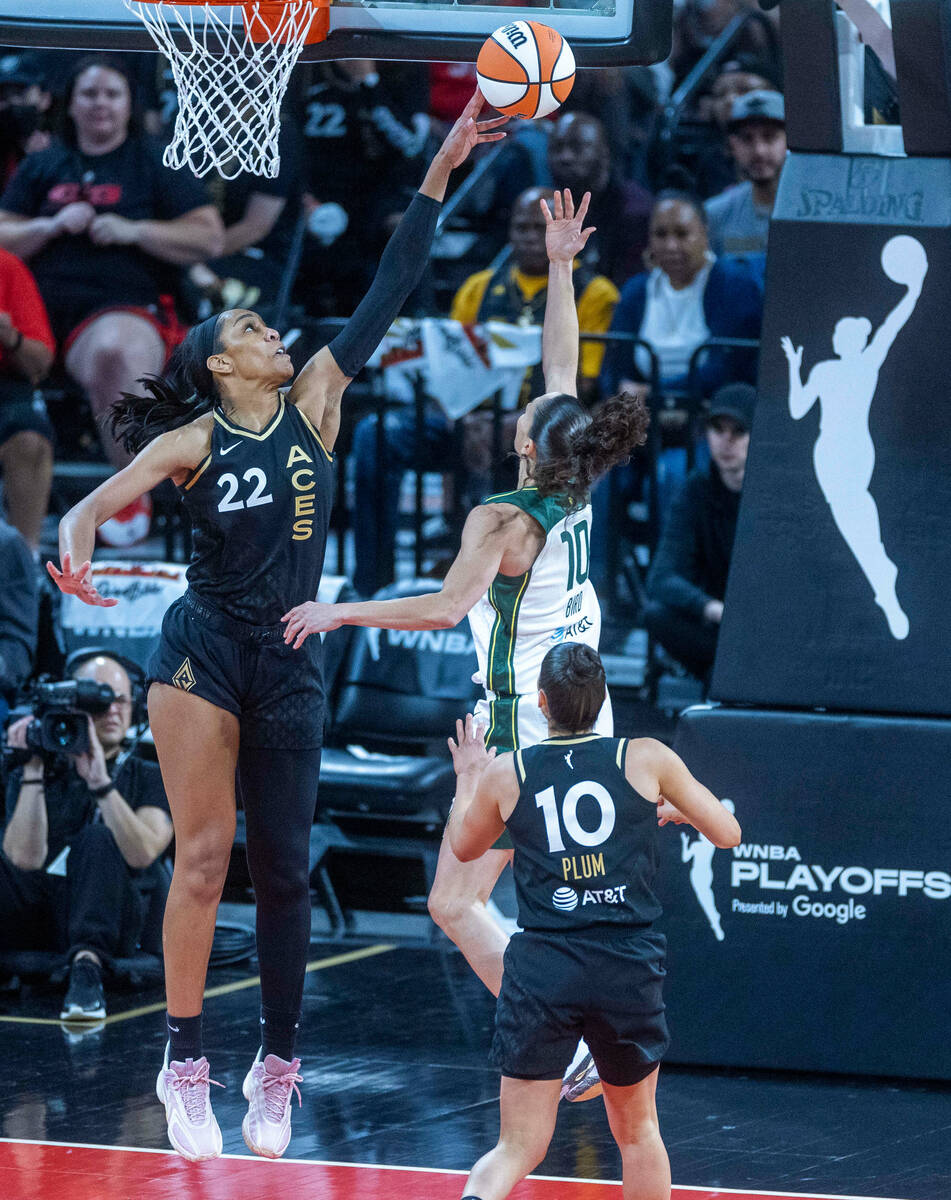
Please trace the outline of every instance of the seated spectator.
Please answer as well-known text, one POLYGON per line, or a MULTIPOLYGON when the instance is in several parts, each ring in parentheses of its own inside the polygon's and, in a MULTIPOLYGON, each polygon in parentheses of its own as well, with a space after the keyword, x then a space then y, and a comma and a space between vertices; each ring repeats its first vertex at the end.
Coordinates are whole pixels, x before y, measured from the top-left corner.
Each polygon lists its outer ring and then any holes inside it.
POLYGON ((706 434, 711 463, 690 473, 671 508, 646 581, 649 598, 644 614, 645 625, 661 645, 692 674, 708 684, 714 660, 744 475, 756 394, 752 385, 742 383, 724 386, 715 393, 709 405, 706 434))
MULTIPOLYGON (((355 586, 366 596, 392 580, 397 498, 402 474, 416 459, 415 413, 405 408, 389 411, 384 418, 385 469, 379 463, 376 414, 365 417, 356 427, 353 446, 357 495, 362 498, 354 515, 356 562, 355 586), (386 496, 378 514, 370 499, 374 496, 382 469, 386 496)), ((551 189, 530 188, 518 197, 509 225, 511 260, 494 271, 487 269, 471 275, 458 290, 452 302, 450 317, 466 325, 494 321, 541 326, 544 320, 548 280, 548 258, 540 200, 554 201, 551 189)), ((573 272, 580 332, 606 332, 619 294, 612 282, 577 261, 573 272)), ((464 455, 469 487, 481 496, 491 490, 492 432, 491 405, 464 418, 464 455)), ((447 455, 451 425, 435 404, 427 410, 424 437, 424 453, 429 462, 449 464, 447 455)), ((581 348, 579 398, 592 398, 603 357, 603 346, 586 342, 581 348)), ((541 364, 526 372, 518 408, 545 391, 541 364)), ((502 433, 503 446, 512 442, 518 412, 510 413, 502 433)))
POLYGON ((55 346, 43 302, 29 269, 15 256, 0 249, 0 456, 7 515, 33 551, 37 550, 48 505, 53 463, 53 432, 42 399, 34 396, 35 386, 47 375, 53 361, 55 346))
POLYGON ((728 143, 728 132, 734 105, 739 98, 755 91, 782 91, 782 73, 778 65, 768 59, 755 57, 749 54, 740 54, 723 62, 713 82, 710 93, 701 101, 699 115, 709 122, 709 137, 690 166, 696 182, 696 189, 702 197, 717 195, 737 181, 737 166, 728 143))
POLYGON ((191 266, 189 279, 209 301, 212 311, 230 308, 249 308, 274 304, 290 252, 301 199, 301 157, 300 132, 292 117, 283 114, 279 136, 280 174, 274 179, 241 173, 234 178, 222 180, 219 206, 225 227, 223 255, 191 266))
MULTIPOLYGON (((763 296, 758 281, 745 263, 729 257, 717 258, 710 249, 706 214, 703 205, 690 193, 670 190, 659 193, 651 217, 647 259, 649 267, 624 283, 611 326, 612 332, 632 332, 651 344, 658 358, 661 391, 684 387, 692 357, 697 348, 711 337, 757 339, 762 319, 763 296)), ((706 355, 698 368, 699 381, 707 394, 731 378, 753 379, 756 367, 755 353, 723 350, 706 355)), ((629 347, 614 346, 606 353, 602 379, 602 392, 612 394, 639 379, 649 379, 649 358, 641 351, 632 358, 629 347)))
POLYGON ((4 720, 16 694, 32 673, 36 655, 39 620, 39 592, 36 567, 29 547, 18 531, 0 518, 0 721, 4 720))
MULTIPOLYGON (((660 395, 685 392, 693 352, 711 337, 758 339, 762 319, 763 295, 758 281, 745 262, 725 256, 719 259, 710 252, 704 207, 696 197, 680 191, 660 192, 652 215, 648 259, 652 268, 625 283, 610 330, 634 334, 651 344, 658 360, 660 395)), ((677 406, 658 409, 660 398, 655 397, 660 439, 658 470, 658 515, 663 515, 685 475, 688 455, 686 443, 693 435, 686 410, 677 406)), ((591 495, 596 525, 615 528, 619 501, 644 499, 645 461, 642 455, 601 481, 591 495)), ((755 380, 756 353, 748 350, 715 349, 701 356, 693 381, 706 396, 728 381, 755 380)), ((617 345, 608 348, 601 379, 603 395, 622 391, 639 392, 650 377, 650 359, 644 350, 617 345)), ((595 538, 592 545, 591 576, 607 598, 613 594, 613 581, 607 578, 607 541, 595 538)), ((700 462, 705 458, 705 443, 697 448, 700 462)))
POLYGON ((44 126, 52 104, 52 93, 47 87, 41 63, 37 56, 26 51, 0 54, 0 191, 6 186, 20 162, 27 154, 46 149, 50 142, 50 135, 44 126))
POLYGON ((592 194, 591 208, 597 227, 582 256, 582 263, 620 284, 640 268, 647 241, 653 201, 651 194, 635 180, 623 180, 613 171, 608 142, 602 122, 592 114, 571 111, 559 118, 549 142, 548 162, 554 189, 571 189, 577 200, 588 190, 592 194))
POLYGON ((7 818, 0 855, 0 950, 54 950, 67 954, 70 964, 69 987, 60 1017, 65 1020, 93 1020, 106 1016, 102 971, 111 959, 134 954, 146 914, 146 897, 157 882, 156 864, 171 842, 172 824, 158 766, 136 757, 119 755, 133 717, 133 682, 122 663, 104 652, 82 661, 73 676, 109 685, 116 697, 105 713, 89 718, 89 750, 66 758, 30 753, 25 737, 32 715, 12 723, 7 731, 7 745, 22 752, 24 765, 9 772, 6 789, 7 818))
POLYGON ((24 160, 0 198, 0 245, 28 261, 43 295, 67 373, 83 388, 90 401, 106 454, 117 467, 128 460, 104 422, 111 404, 143 374, 159 372, 179 333, 170 302, 161 299, 175 288, 179 268, 221 251, 222 221, 198 181, 189 171, 173 171, 163 166, 159 146, 137 132, 130 81, 120 60, 110 57, 83 58, 73 69, 65 94, 66 113, 62 138, 24 160))
POLYGON ((747 257, 759 272, 764 270, 769 224, 787 151, 783 96, 777 92, 756 90, 734 101, 729 130, 730 150, 743 181, 706 202, 710 243, 714 253, 747 257))
POLYGON ((302 112, 304 208, 309 212, 308 231, 295 296, 312 315, 348 316, 364 294, 383 247, 413 193, 417 173, 430 138, 426 68, 415 64, 395 66, 387 63, 378 68, 374 60, 341 60, 314 65, 304 79, 302 112))

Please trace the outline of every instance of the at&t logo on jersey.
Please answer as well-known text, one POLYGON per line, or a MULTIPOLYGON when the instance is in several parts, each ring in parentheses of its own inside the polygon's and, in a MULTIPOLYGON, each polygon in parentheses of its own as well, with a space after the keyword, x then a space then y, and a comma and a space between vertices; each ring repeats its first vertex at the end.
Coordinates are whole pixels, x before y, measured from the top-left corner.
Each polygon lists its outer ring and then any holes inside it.
POLYGON ((578 905, 579 901, 577 892, 572 888, 568 886, 564 886, 556 889, 553 894, 552 901, 554 907, 560 911, 567 912, 573 911, 578 905))

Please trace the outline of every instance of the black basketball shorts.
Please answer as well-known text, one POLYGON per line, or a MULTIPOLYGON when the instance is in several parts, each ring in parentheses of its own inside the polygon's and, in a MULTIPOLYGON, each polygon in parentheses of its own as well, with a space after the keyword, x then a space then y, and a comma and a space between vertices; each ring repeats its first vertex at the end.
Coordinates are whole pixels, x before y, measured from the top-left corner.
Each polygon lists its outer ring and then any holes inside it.
POLYGON ((161 638, 148 666, 149 682, 164 683, 200 697, 239 717, 241 745, 271 749, 316 749, 322 745, 325 714, 325 696, 322 675, 322 648, 319 636, 313 634, 299 651, 283 643, 284 626, 250 626, 232 619, 188 591, 170 606, 163 621, 161 638))
POLYGON ((670 1044, 662 994, 667 940, 659 932, 641 931, 587 935, 522 931, 512 937, 505 953, 502 987, 498 1000, 490 1061, 503 1075, 517 1079, 550 1080, 562 1078, 574 1055, 580 1037, 586 1040, 603 1082, 619 1087, 632 1086, 647 1077, 658 1065, 670 1044))

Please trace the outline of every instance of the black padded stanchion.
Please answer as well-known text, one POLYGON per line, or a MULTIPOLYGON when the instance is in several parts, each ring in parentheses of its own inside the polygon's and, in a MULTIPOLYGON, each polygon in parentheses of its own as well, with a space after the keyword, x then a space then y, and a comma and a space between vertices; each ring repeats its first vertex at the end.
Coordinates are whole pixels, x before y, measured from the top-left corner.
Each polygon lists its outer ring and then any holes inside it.
POLYGON ((691 829, 669 826, 661 831, 661 894, 669 943, 667 1002, 672 1036, 671 1061, 951 1079, 951 1056, 943 1016, 951 1007, 951 977, 943 967, 951 955, 951 825, 947 818, 947 797, 951 789, 951 722, 697 707, 681 715, 675 747, 701 779, 734 804, 745 833, 740 847, 718 851, 691 829))

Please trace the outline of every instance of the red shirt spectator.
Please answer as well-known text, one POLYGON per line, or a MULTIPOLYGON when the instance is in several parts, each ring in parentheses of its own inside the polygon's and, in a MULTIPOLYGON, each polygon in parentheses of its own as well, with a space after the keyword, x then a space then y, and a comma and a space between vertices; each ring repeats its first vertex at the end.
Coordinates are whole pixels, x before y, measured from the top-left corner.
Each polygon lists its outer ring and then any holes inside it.
POLYGON ((23 262, 12 254, 0 248, 0 374, 27 377, 31 382, 45 374, 48 366, 37 375, 28 362, 22 362, 24 352, 29 353, 29 347, 24 347, 23 343, 36 342, 47 348, 51 358, 55 350, 55 343, 44 304, 32 274, 23 262))

